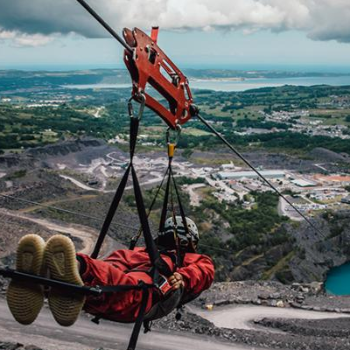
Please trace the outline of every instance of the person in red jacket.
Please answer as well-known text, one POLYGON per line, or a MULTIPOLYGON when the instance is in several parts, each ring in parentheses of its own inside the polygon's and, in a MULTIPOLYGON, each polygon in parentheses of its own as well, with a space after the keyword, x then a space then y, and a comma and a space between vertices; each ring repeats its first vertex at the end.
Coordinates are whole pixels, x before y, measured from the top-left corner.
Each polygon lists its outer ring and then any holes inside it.
MULTIPOLYGON (((16 268, 20 271, 39 275, 43 269, 47 269, 52 279, 79 285, 101 286, 136 285, 142 280, 150 285, 153 281, 148 272, 152 266, 146 248, 125 249, 115 251, 104 260, 93 259, 83 254, 76 254, 73 242, 67 236, 57 235, 50 238, 46 244, 42 238, 36 235, 27 235, 20 240, 17 252, 16 268)), ((157 237, 156 242, 160 250, 161 256, 173 273, 165 282, 169 284, 170 291, 183 290, 182 303, 192 299, 211 286, 214 278, 214 266, 212 260, 207 256, 195 253, 199 237, 197 227, 191 219, 186 218, 188 229, 186 234, 181 217, 175 217, 175 224, 171 217, 165 223, 165 230, 157 237), (174 250, 175 246, 174 232, 175 228, 181 248, 181 264, 175 259, 179 258, 174 250)), ((82 309, 91 314, 99 317, 121 322, 135 322, 140 309, 142 296, 142 290, 133 290, 125 292, 104 293, 98 297, 71 295, 52 287, 48 295, 49 306, 56 321, 63 326, 70 326, 76 321, 82 309)), ((9 307, 15 319, 22 324, 29 324, 33 322, 39 313, 44 301, 43 289, 39 286, 16 281, 11 281, 7 293, 7 299, 9 307)), ((146 313, 165 296, 155 287, 147 300, 146 313)))

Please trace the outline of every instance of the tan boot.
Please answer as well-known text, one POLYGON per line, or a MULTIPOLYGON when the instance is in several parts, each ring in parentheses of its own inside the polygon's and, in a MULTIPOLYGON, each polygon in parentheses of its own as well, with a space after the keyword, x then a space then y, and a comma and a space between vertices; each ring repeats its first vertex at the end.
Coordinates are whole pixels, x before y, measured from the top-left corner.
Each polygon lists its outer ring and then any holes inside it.
MULTIPOLYGON (((61 235, 55 235, 49 239, 46 245, 44 256, 44 263, 49 272, 50 278, 56 280, 62 281, 80 286, 84 285, 79 273, 74 244, 68 237, 61 235)), ((74 324, 78 317, 85 301, 85 297, 80 295, 75 295, 69 292, 67 294, 63 289, 51 288, 48 295, 48 300, 50 309, 56 321, 63 326, 70 326, 74 324)))
MULTIPOLYGON (((43 305, 44 299, 43 287, 34 283, 12 280, 9 285, 6 296, 8 305, 11 312, 14 317, 19 323, 27 325, 32 323, 37 317, 43 305)), ((16 260, 16 271, 37 275, 40 275, 42 268, 43 258, 45 246, 45 241, 40 236, 33 234, 29 234, 21 238, 18 245, 16 260)))

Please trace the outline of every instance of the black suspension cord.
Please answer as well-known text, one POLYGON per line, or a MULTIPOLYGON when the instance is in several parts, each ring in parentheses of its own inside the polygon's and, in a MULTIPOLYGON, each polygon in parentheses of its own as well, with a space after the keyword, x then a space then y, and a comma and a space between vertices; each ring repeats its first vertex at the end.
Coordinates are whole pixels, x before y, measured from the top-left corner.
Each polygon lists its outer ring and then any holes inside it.
POLYGON ((320 230, 298 209, 269 181, 239 152, 212 126, 202 117, 198 114, 196 114, 196 117, 209 129, 227 146, 247 165, 262 179, 265 184, 266 184, 276 193, 283 199, 302 217, 314 230, 320 234, 322 234, 320 230))
POLYGON ((131 53, 133 51, 131 47, 106 23, 102 18, 102 17, 97 14, 84 0, 77 0, 100 24, 120 43, 123 47, 131 53))
MULTIPOLYGON (((160 184, 157 189, 156 193, 148 210, 147 214, 147 218, 149 218, 157 199, 161 189, 162 189, 164 181, 168 173, 169 169, 167 168, 166 172, 160 184)), ((137 234, 133 237, 131 241, 129 246, 129 250, 133 250, 136 246, 136 245, 142 234, 142 227, 140 227, 137 234)))

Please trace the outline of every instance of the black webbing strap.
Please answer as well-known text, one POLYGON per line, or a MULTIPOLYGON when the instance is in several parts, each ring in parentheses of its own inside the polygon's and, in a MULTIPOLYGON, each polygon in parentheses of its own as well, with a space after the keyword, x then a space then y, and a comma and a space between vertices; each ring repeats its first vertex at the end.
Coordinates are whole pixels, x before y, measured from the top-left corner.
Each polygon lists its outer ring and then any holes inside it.
MULTIPOLYGON (((143 231, 145 242, 146 248, 149 255, 152 266, 157 268, 161 274, 166 275, 164 276, 169 277, 172 275, 172 271, 166 263, 161 257, 151 234, 149 225, 143 200, 141 191, 136 173, 132 166, 132 174, 134 191, 135 197, 138 213, 143 231)), ((151 277, 155 278, 154 273, 151 277)))
POLYGON ((179 207, 180 213, 183 223, 185 231, 187 235, 189 234, 189 230, 187 224, 185 213, 181 200, 177 185, 173 174, 172 169, 170 169, 170 172, 174 187, 176 194, 179 207))
MULTIPOLYGON (((154 197, 150 206, 148 210, 147 217, 148 218, 153 209, 153 207, 155 204, 161 189, 162 189, 164 181, 167 176, 169 169, 168 167, 159 186, 154 197)), ((129 250, 134 250, 138 241, 142 234, 142 227, 141 227, 138 232, 138 234, 133 237, 131 241, 129 246, 129 250)))
POLYGON ((138 179, 133 164, 133 160, 136 144, 140 119, 133 117, 130 120, 130 163, 119 185, 115 196, 110 207, 93 252, 91 257, 96 259, 97 258, 102 245, 119 204, 126 186, 130 171, 131 169, 136 205, 145 241, 147 251, 149 255, 151 264, 154 267, 152 276, 156 278, 155 274, 157 269, 164 275, 167 277, 171 276, 172 272, 168 266, 161 257, 153 239, 150 229, 142 195, 138 179))
MULTIPOLYGON (((180 240, 178 236, 177 231, 174 230, 175 238, 174 236, 176 248, 176 255, 177 259, 176 263, 176 267, 182 267, 183 261, 182 255, 181 253, 180 240)), ((176 214, 174 205, 173 192, 173 191, 172 188, 170 193, 171 195, 171 204, 172 210, 173 222, 174 222, 176 227, 177 227, 176 218, 176 214)))
POLYGON ((99 290, 100 289, 102 293, 109 293, 126 292, 132 290, 142 290, 145 288, 152 288, 156 286, 153 284, 146 284, 145 282, 141 281, 136 285, 119 285, 103 286, 99 286, 99 290))
MULTIPOLYGON (((186 234, 187 235, 189 236, 189 229, 188 227, 185 213, 181 200, 177 185, 174 177, 172 173, 172 178, 179 205, 180 213, 182 220, 183 221, 186 234)), ((196 252, 196 248, 195 247, 192 239, 190 239, 189 243, 191 247, 192 251, 192 252, 196 252)))
POLYGON ((45 286, 57 289, 63 292, 67 292, 72 294, 85 295, 100 296, 102 292, 101 288, 97 286, 89 287, 91 286, 81 286, 69 283, 63 281, 55 280, 44 277, 23 272, 14 270, 8 267, 3 268, 5 269, 0 269, 0 276, 11 279, 16 281, 23 282, 45 286))
POLYGON ((136 347, 138 338, 143 322, 149 296, 149 288, 145 284, 142 288, 143 293, 142 296, 141 304, 137 318, 134 325, 132 333, 127 350, 134 350, 136 347))
MULTIPOLYGON (((169 199, 169 195, 171 191, 171 182, 173 182, 173 186, 175 190, 180 212, 181 217, 183 222, 186 235, 190 234, 189 233, 185 213, 181 200, 180 196, 172 170, 172 158, 169 158, 169 162, 167 171, 168 175, 166 187, 164 196, 163 205, 159 227, 159 232, 164 232, 166 218, 167 216, 169 199)), ((177 254, 178 266, 182 266, 182 260, 181 251, 178 240, 178 237, 176 237, 176 250, 177 254)), ((173 217, 174 223, 176 226, 176 216, 174 212, 174 207, 173 210, 173 217)))
POLYGON ((98 257, 101 247, 108 232, 111 223, 113 219, 117 209, 119 205, 127 183, 130 171, 132 167, 132 163, 136 145, 138 131, 139 125, 139 119, 131 116, 130 121, 130 141, 129 145, 130 151, 130 162, 117 189, 116 193, 111 204, 104 222, 94 249, 92 255, 91 253, 91 258, 95 259, 98 257))
MULTIPOLYGON (((127 349, 128 350, 135 350, 142 325, 143 324, 150 292, 150 288, 156 287, 152 284, 147 284, 142 281, 139 281, 138 285, 131 285, 109 286, 104 286, 99 288, 105 293, 111 293, 123 291, 136 290, 142 290, 142 297, 139 312, 135 321, 134 325, 127 349)), ((98 315, 91 321, 95 323, 99 324, 100 319, 104 317, 102 316, 98 315)))
POLYGON ((130 161, 129 165, 126 170, 118 187, 115 195, 109 209, 102 227, 97 241, 92 254, 91 253, 91 258, 96 259, 98 256, 102 245, 107 234, 112 221, 120 203, 123 194, 129 177, 130 170, 134 164, 132 163, 136 145, 138 131, 139 125, 139 119, 132 117, 130 120, 130 142, 129 146, 130 150, 130 161))
POLYGON ((160 222, 159 227, 159 232, 164 232, 165 223, 167 215, 168 209, 169 196, 171 179, 171 159, 169 159, 169 163, 167 171, 168 175, 165 192, 164 195, 163 204, 160 222))
POLYGON ((132 117, 130 120, 130 141, 129 145, 130 149, 130 163, 132 164, 133 157, 135 152, 136 145, 138 133, 139 125, 140 120, 136 118, 132 117))
POLYGON ((58 289, 75 294, 89 295, 98 296, 104 293, 109 293, 124 292, 132 290, 141 290, 145 288, 153 288, 156 286, 153 284, 147 284, 141 280, 137 285, 121 285, 99 286, 81 286, 73 284, 58 280, 51 279, 14 270, 7 267, 0 270, 0 275, 6 278, 10 278, 14 280, 23 281, 46 286, 58 289))
POLYGON ((104 222, 102 227, 97 241, 92 254, 91 253, 91 258, 95 259, 98 257, 101 247, 108 232, 111 223, 113 219, 120 202, 126 186, 130 171, 130 165, 129 165, 118 187, 115 195, 111 204, 104 222))

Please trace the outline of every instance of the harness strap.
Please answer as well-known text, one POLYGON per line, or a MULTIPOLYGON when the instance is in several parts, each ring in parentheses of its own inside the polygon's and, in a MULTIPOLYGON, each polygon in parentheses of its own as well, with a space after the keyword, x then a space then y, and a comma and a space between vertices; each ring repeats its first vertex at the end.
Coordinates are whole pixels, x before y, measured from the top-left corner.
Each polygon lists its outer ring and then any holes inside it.
POLYGON ((168 175, 165 192, 164 197, 162 210, 160 222, 159 227, 159 232, 163 232, 165 227, 165 223, 168 209, 169 193, 170 192, 171 172, 171 159, 169 159, 169 163, 167 171, 168 175))
MULTIPOLYGON (((176 247, 176 254, 177 262, 176 267, 182 267, 183 260, 182 257, 181 252, 180 241, 177 230, 174 230, 174 239, 176 247)), ((173 218, 173 222, 174 222, 176 227, 177 227, 176 218, 176 214, 174 204, 173 191, 171 187, 171 194, 170 192, 171 198, 172 214, 173 218)))
POLYGON ((132 333, 127 350, 134 350, 136 347, 138 338, 143 322, 146 309, 149 296, 149 288, 145 285, 146 286, 142 286, 143 290, 141 304, 137 318, 134 325, 132 333))
MULTIPOLYGON (((147 284, 142 281, 140 281, 138 285, 130 286, 105 286, 100 288, 106 293, 111 292, 125 291, 129 290, 134 289, 142 290, 142 296, 141 303, 138 315, 135 322, 129 342, 127 350, 135 350, 137 343, 139 334, 144 320, 146 308, 150 293, 149 289, 154 286, 147 284)), ((100 315, 96 315, 91 321, 99 325, 99 321, 104 317, 100 315)))
MULTIPOLYGON (((185 213, 182 203, 177 185, 174 176, 172 168, 172 161, 174 153, 175 147, 177 145, 168 142, 168 149, 169 161, 167 171, 168 175, 166 187, 164 196, 163 205, 159 227, 159 232, 163 232, 165 228, 165 223, 167 215, 168 209, 169 198, 169 194, 171 195, 172 207, 172 211, 173 219, 176 226, 176 216, 174 210, 171 187, 171 182, 173 182, 173 186, 175 190, 180 212, 186 235, 189 236, 189 230, 187 224, 185 213)), ((175 239, 178 264, 178 266, 182 266, 182 260, 181 251, 177 235, 175 239)))
MULTIPOLYGON (((172 272, 164 260, 162 259, 151 234, 149 225, 144 204, 141 191, 136 173, 132 166, 132 174, 134 191, 137 208, 144 236, 146 248, 149 255, 152 266, 159 270, 159 272, 163 274, 167 277, 171 276, 172 272)), ((156 271, 154 269, 152 277, 155 278, 156 271)))
MULTIPOLYGON (((130 163, 119 185, 114 198, 112 202, 103 225, 95 247, 91 257, 96 259, 97 258, 104 240, 108 232, 109 228, 120 202, 127 183, 128 178, 131 170, 132 176, 135 199, 142 229, 144 235, 147 252, 148 252, 152 266, 153 265, 152 276, 156 282, 157 278, 157 270, 168 278, 172 273, 168 266, 161 257, 154 242, 150 229, 142 195, 138 179, 133 164, 133 160, 136 144, 141 112, 138 117, 134 117, 132 107, 131 101, 129 101, 129 112, 131 116, 130 121, 130 163)), ((140 111, 144 109, 141 103, 140 111)))
MULTIPOLYGON (((131 116, 130 121, 130 142, 129 146, 130 150, 130 162, 117 189, 115 196, 113 199, 102 227, 96 244, 93 253, 91 254, 91 258, 96 259, 98 256, 102 245, 105 238, 107 234, 111 223, 117 210, 119 205, 126 186, 133 160, 136 144, 139 125, 139 118, 133 117, 133 113, 132 108, 131 101, 129 101, 129 112, 131 116)), ((140 110, 142 110, 142 106, 141 104, 140 110)))
POLYGON ((129 165, 125 172, 121 181, 118 187, 115 195, 111 204, 104 222, 94 249, 92 255, 91 253, 91 258, 95 259, 98 257, 101 247, 108 232, 111 223, 113 219, 120 202, 126 186, 130 171, 130 165, 129 165))
MULTIPOLYGON (((150 206, 147 214, 147 218, 148 218, 155 204, 161 189, 162 189, 164 181, 168 173, 169 170, 168 167, 159 186, 150 206)), ((135 247, 142 234, 142 227, 141 227, 138 232, 132 239, 129 246, 129 250, 134 250, 135 247)))
POLYGON ((114 285, 108 286, 100 286, 99 289, 100 289, 102 293, 109 293, 124 292, 132 290, 142 290, 145 288, 153 288, 156 286, 153 284, 146 284, 145 282, 141 281, 136 285, 122 285, 112 286, 114 285))
POLYGON ((180 213, 183 223, 186 234, 189 234, 189 230, 187 224, 185 213, 180 196, 176 182, 171 168, 170 170, 171 176, 175 190, 176 195, 179 206, 180 213))
MULTIPOLYGON (((189 235, 189 229, 188 227, 184 209, 182 204, 180 196, 176 182, 174 177, 172 174, 172 178, 177 198, 179 204, 180 214, 182 218, 183 223, 184 223, 186 235, 189 235)), ((189 243, 193 252, 196 252, 192 239, 190 239, 189 243)))

